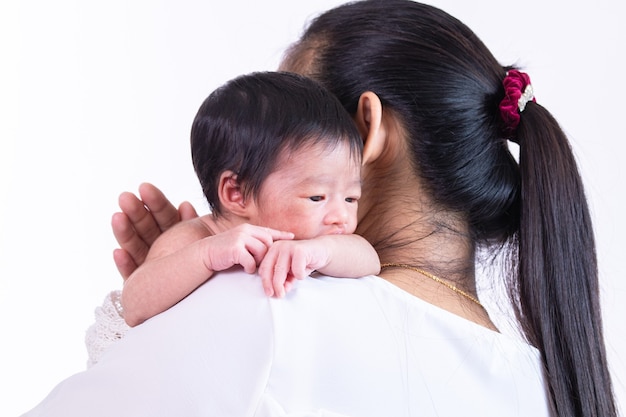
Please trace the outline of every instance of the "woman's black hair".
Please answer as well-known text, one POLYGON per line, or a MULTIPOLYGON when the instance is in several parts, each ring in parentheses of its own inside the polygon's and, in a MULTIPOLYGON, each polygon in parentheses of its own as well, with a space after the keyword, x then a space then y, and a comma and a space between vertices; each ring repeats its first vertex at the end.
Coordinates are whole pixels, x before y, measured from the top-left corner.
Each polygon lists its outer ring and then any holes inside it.
POLYGON ((434 7, 406 0, 366 0, 347 4, 328 11, 312 21, 299 41, 290 48, 283 64, 285 68, 305 73, 319 81, 337 96, 349 113, 355 114, 360 96, 365 90, 376 93, 385 108, 396 114, 406 131, 414 169, 439 207, 462 215, 468 222, 473 245, 495 245, 514 248, 510 281, 511 299, 524 335, 541 353, 550 404, 553 416, 617 416, 602 333, 594 235, 581 179, 566 136, 546 109, 534 102, 528 103, 514 137, 507 136, 499 114, 499 104, 504 97, 503 80, 509 67, 503 67, 471 30, 458 20, 434 7), (519 165, 508 149, 507 138, 518 142, 520 147, 519 165))
POLYGON ((363 142, 354 123, 337 98, 318 83, 298 74, 283 72, 257 72, 235 78, 211 93, 201 106, 193 122, 191 133, 192 161, 203 191, 213 213, 221 214, 218 193, 219 180, 222 173, 229 170, 235 173, 245 195, 255 197, 267 176, 275 170, 278 157, 284 151, 294 151, 306 146, 322 144, 330 149, 342 143, 348 144, 355 163, 360 164, 363 142))

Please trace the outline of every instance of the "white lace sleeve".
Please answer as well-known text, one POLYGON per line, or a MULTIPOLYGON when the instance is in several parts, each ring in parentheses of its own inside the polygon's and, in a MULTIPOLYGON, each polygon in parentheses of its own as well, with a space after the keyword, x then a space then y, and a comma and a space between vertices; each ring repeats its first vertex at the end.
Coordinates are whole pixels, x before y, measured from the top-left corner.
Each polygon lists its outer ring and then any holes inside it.
POLYGON ((117 290, 108 294, 105 298, 101 307, 95 308, 95 322, 86 330, 85 342, 88 354, 87 367, 91 367, 99 361, 102 354, 108 349, 110 345, 121 339, 125 334, 129 328, 122 316, 122 312, 120 302, 121 291, 117 290))

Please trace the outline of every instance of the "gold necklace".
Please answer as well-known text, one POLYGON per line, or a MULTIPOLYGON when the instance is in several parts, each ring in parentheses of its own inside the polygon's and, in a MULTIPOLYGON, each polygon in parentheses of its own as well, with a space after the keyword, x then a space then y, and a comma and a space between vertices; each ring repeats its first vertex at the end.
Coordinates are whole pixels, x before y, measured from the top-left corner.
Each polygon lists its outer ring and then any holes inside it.
POLYGON ((406 264, 396 263, 382 263, 381 266, 381 270, 386 268, 393 267, 401 268, 411 270, 419 273, 447 287, 453 291, 465 297, 478 305, 484 309, 484 307, 479 300, 466 292, 458 288, 454 285, 428 272, 423 270, 406 264))

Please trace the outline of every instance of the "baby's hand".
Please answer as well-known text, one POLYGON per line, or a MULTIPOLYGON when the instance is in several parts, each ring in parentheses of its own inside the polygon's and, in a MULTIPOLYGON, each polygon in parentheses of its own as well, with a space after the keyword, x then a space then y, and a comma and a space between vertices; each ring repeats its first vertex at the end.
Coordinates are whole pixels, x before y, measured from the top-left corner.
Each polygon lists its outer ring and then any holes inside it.
POLYGON ((330 255, 325 244, 315 239, 307 240, 282 240, 274 242, 260 264, 258 272, 261 277, 263 286, 265 293, 269 296, 283 297, 287 291, 291 288, 295 279, 302 279, 309 275, 314 271, 324 267, 330 262, 330 255))
POLYGON ((293 233, 247 224, 243 224, 221 233, 205 238, 206 244, 203 250, 204 261, 205 265, 209 270, 220 271, 227 269, 235 265, 241 265, 247 273, 254 273, 257 267, 263 260, 270 247, 274 244, 276 240, 293 239, 294 237, 293 233))

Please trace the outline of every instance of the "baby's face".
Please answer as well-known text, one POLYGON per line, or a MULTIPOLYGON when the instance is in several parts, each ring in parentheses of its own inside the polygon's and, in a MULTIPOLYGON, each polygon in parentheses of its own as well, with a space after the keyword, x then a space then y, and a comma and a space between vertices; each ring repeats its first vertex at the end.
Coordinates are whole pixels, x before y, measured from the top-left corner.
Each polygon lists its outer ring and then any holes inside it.
POLYGON ((316 145, 283 155, 279 159, 277 165, 278 169, 271 173, 263 183, 256 199, 252 204, 257 205, 249 222, 254 224, 295 233, 296 239, 307 239, 322 235, 335 234, 349 234, 354 232, 357 224, 357 214, 358 200, 361 196, 360 167, 357 161, 352 157, 348 146, 343 143, 334 148, 328 149, 321 145, 316 145))

